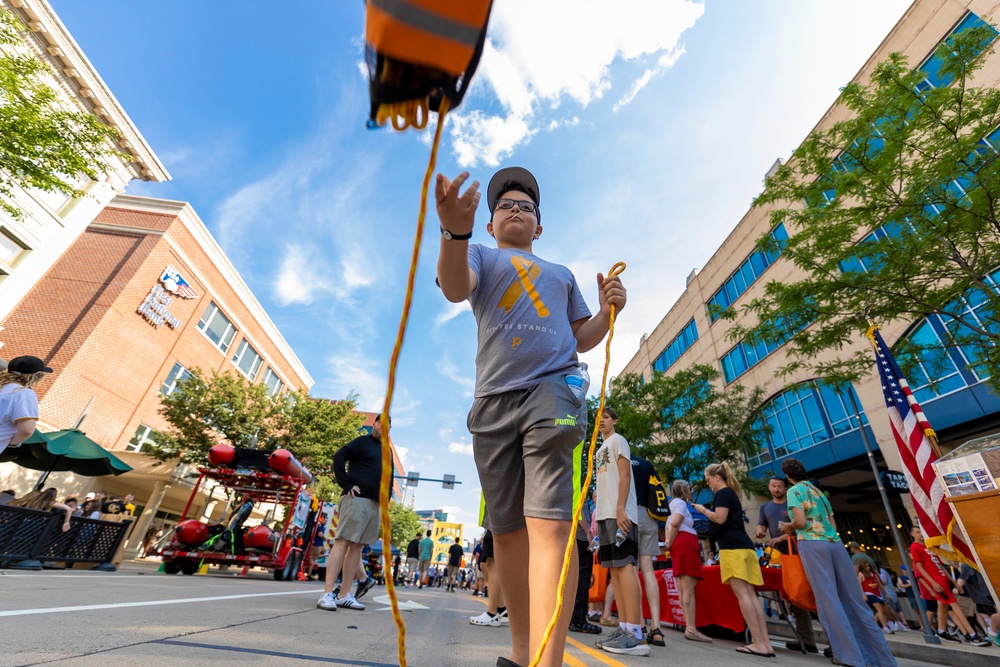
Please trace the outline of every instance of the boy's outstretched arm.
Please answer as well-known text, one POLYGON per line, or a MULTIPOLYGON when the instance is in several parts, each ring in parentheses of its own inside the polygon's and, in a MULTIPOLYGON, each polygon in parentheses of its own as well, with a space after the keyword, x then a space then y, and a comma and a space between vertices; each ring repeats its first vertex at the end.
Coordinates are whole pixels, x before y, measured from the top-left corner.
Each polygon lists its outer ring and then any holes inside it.
MULTIPOLYGON (((479 183, 475 181, 460 197, 459 190, 469 176, 469 172, 463 172, 452 182, 441 174, 437 175, 434 195, 441 228, 456 236, 472 233, 475 211, 481 197, 478 191, 479 183)), ((437 269, 438 283, 444 295, 450 302, 457 303, 467 299, 477 285, 477 277, 468 264, 468 240, 449 240, 442 234, 437 269)))
POLYGON ((616 316, 624 308, 626 301, 626 291, 618 275, 605 278, 603 274, 598 273, 597 277, 600 305, 600 309, 597 314, 586 320, 579 320, 572 324, 574 335, 577 341, 577 352, 581 353, 589 351, 598 345, 603 340, 609 329, 611 305, 615 307, 616 316))

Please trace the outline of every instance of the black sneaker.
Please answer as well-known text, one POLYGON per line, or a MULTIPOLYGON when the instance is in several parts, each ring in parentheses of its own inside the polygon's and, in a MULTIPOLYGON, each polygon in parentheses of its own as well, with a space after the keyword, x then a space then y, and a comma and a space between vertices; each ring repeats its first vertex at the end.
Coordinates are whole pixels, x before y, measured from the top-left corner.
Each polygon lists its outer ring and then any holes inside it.
POLYGON ((805 644, 803 650, 803 644, 800 642, 785 642, 785 648, 789 650, 798 652, 819 653, 819 650, 817 646, 812 644, 805 644))
POLYGON ((952 636, 949 632, 937 630, 937 636, 941 639, 947 641, 958 643, 961 643, 962 639, 952 636))
POLYGON ((361 598, 374 586, 376 582, 374 578, 369 576, 366 580, 362 582, 358 582, 357 586, 357 590, 355 594, 355 598, 361 598))
POLYGON ((965 638, 967 643, 973 646, 981 647, 985 647, 989 646, 993 643, 985 639, 974 634, 972 635, 967 635, 965 638))
POLYGON ((832 647, 828 646, 823 650, 823 654, 825 658, 831 659, 833 658, 832 647))

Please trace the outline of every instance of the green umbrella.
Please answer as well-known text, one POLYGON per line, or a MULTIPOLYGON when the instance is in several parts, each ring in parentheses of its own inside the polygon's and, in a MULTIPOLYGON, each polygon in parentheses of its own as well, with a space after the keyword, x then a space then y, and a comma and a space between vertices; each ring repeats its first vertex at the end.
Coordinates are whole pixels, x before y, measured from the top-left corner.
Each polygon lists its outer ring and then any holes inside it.
MULTIPOLYGON (((14 458, 0 456, 0 460, 11 460, 24 467, 46 471, 36 486, 40 487, 52 471, 69 471, 85 476, 119 475, 133 469, 92 440, 77 428, 41 434, 37 431, 19 447, 14 449, 14 458)), ((8 455, 9 447, 2 455, 8 455)))

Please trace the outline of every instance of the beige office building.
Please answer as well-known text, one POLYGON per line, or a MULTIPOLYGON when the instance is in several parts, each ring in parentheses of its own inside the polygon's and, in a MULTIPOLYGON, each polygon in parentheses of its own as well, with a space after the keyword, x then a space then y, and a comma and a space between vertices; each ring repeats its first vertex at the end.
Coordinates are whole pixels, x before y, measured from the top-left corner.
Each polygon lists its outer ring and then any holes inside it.
MULTIPOLYGON (((796 281, 801 275, 791 263, 756 250, 756 241, 764 234, 786 235, 784 228, 771 229, 767 210, 753 208, 741 219, 716 253, 689 276, 686 289, 652 332, 643 337, 639 348, 622 372, 652 377, 653 370, 668 373, 697 364, 714 365, 723 374, 722 382, 766 389, 765 415, 774 430, 764 451, 747 462, 752 475, 762 478, 779 471, 782 458, 798 457, 831 495, 844 541, 855 539, 890 562, 897 562, 886 516, 865 451, 848 392, 842 393, 815 384, 816 376, 804 370, 791 377, 775 378, 776 369, 786 364, 785 348, 735 344, 726 337, 729 322, 711 318, 709 304, 740 307, 761 294, 767 281, 796 281)), ((946 451, 974 436, 996 431, 1000 425, 1000 401, 971 369, 961 349, 949 349, 940 368, 908 380, 946 451)), ((928 85, 948 85, 937 79, 933 50, 947 36, 983 22, 994 24, 1000 19, 1000 3, 990 1, 916 0, 853 79, 865 83, 877 64, 893 52, 900 52, 926 73, 928 85)), ((887 416, 873 357, 872 374, 852 387, 868 420, 866 428, 881 469, 902 470, 887 416)), ((909 335, 925 340, 940 338, 944 325, 936 315, 918 321, 889 323, 881 331, 890 347, 909 335)), ((977 85, 996 86, 1000 83, 1000 54, 992 54, 976 79, 977 85)), ((847 110, 834 105, 820 120, 816 129, 825 128, 846 117, 847 110)), ((913 516, 907 495, 893 500, 904 529, 913 516)), ((870 349, 867 341, 859 336, 858 349, 870 349)), ((748 506, 752 524, 756 518, 756 508, 748 506)))

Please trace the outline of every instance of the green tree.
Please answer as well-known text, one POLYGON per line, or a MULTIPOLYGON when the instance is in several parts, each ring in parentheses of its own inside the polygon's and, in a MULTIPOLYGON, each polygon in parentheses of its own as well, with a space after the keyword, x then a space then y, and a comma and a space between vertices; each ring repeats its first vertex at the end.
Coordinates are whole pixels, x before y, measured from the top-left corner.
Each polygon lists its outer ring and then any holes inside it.
POLYGON ((764 390, 757 388, 750 390, 736 383, 719 390, 719 372, 709 365, 696 365, 669 375, 656 372, 650 381, 644 382, 636 374, 626 374, 616 378, 606 403, 614 407, 618 415, 616 430, 632 445, 634 453, 649 460, 663 477, 668 486, 673 479, 687 479, 697 488, 703 485, 703 470, 710 463, 727 462, 735 469, 748 490, 760 490, 761 485, 746 475, 746 456, 758 453, 768 428, 757 420, 764 390))
POLYGON ((285 411, 288 402, 283 396, 273 400, 264 384, 254 384, 240 374, 211 372, 207 377, 201 369, 192 369, 190 377, 178 383, 176 391, 161 398, 160 414, 171 424, 172 428, 157 435, 155 446, 149 448, 149 452, 162 460, 177 458, 186 463, 205 464, 208 449, 224 441, 236 447, 248 447, 256 439, 256 443, 267 444, 287 431, 288 421, 285 411))
POLYGON ((23 214, 11 201, 15 186, 60 192, 73 197, 82 197, 85 193, 71 185, 77 174, 84 174, 94 181, 108 168, 106 162, 110 157, 128 158, 113 147, 120 134, 116 129, 104 124, 93 114, 68 110, 55 91, 44 79, 51 71, 47 64, 25 52, 24 27, 13 14, 0 8, 0 208, 18 220, 23 214))
POLYGON ((405 552, 407 545, 416 533, 421 531, 422 524, 420 518, 412 508, 403 505, 395 501, 390 501, 389 508, 391 527, 391 544, 405 552))
POLYGON ((870 374, 874 361, 869 346, 859 344, 870 320, 880 325, 915 322, 930 314, 941 315, 949 331, 942 342, 906 340, 895 349, 906 373, 918 359, 931 367, 945 360, 942 346, 961 345, 995 390, 1000 390, 1000 304, 996 273, 1000 265, 1000 156, 996 130, 1000 124, 1000 89, 975 85, 975 77, 997 32, 990 27, 974 27, 948 39, 935 52, 944 84, 929 88, 923 72, 910 69, 904 56, 893 54, 876 66, 868 84, 851 83, 844 88, 838 101, 852 116, 812 134, 770 178, 754 206, 769 208, 771 225, 784 224, 790 237, 784 245, 765 237, 759 242, 802 270, 805 277, 788 282, 773 281, 738 314, 732 307, 722 315, 738 322, 728 332, 732 341, 787 343, 787 362, 778 373, 783 376, 806 368, 836 385, 870 374))
POLYGON ((303 390, 285 394, 282 406, 285 423, 283 430, 274 438, 274 444, 292 451, 300 461, 316 474, 333 477, 333 456, 338 448, 357 436, 364 422, 364 417, 355 413, 356 397, 350 394, 344 402, 310 398, 303 390))

